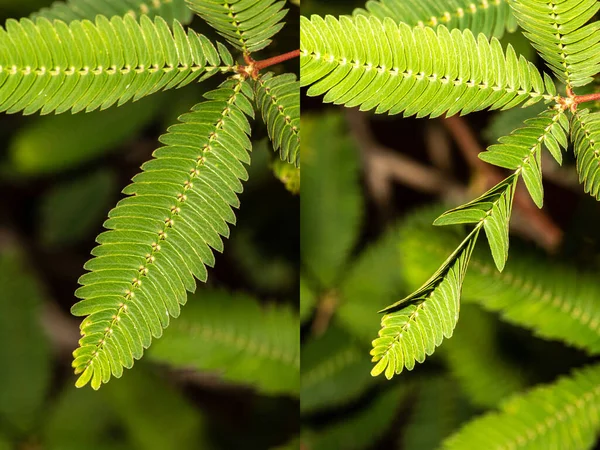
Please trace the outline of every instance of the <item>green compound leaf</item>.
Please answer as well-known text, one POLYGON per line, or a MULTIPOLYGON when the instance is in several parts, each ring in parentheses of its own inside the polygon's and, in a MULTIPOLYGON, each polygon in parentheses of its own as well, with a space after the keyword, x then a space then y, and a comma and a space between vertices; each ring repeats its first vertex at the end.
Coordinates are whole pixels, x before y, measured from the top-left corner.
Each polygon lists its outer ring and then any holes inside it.
MULTIPOLYGON (((569 266, 548 262, 546 258, 524 252, 513 247, 510 261, 502 273, 498 272, 487 254, 475 251, 470 261, 469 274, 463 286, 462 301, 480 304, 486 310, 499 313, 502 320, 533 331, 535 335, 548 340, 558 340, 594 355, 600 354, 600 306, 596 300, 600 297, 600 285, 595 274, 577 272, 569 266)), ((404 275, 411 286, 417 286, 421 279, 436 268, 437 261, 454 248, 459 237, 456 233, 445 233, 441 230, 431 230, 423 225, 424 217, 422 213, 406 223, 402 231, 402 242, 404 275)))
POLYGON ((575 112, 572 122, 571 138, 577 162, 577 169, 579 176, 579 180, 584 186, 585 192, 588 193, 598 200, 600 200, 600 112, 591 113, 588 109, 575 112))
POLYGON ((213 44, 205 37, 190 30, 186 33, 178 22, 174 23, 173 32, 162 18, 156 17, 153 22, 146 16, 142 16, 139 23, 127 14, 124 18, 114 17, 109 21, 105 16, 97 16, 95 24, 87 20, 66 23, 59 21, 51 22, 44 18, 37 19, 35 23, 28 19, 18 21, 10 19, 6 22, 6 28, 0 28, 0 112, 15 113, 21 111, 25 114, 73 111, 92 111, 135 100, 158 91, 185 86, 203 75, 203 79, 221 70, 229 71, 230 67, 219 68, 221 60, 213 44))
POLYGON ((191 21, 193 14, 186 5, 184 0, 104 0, 100 1, 80 0, 68 0, 63 2, 54 2, 50 7, 44 8, 30 16, 32 20, 42 16, 50 21, 59 20, 68 23, 72 21, 85 19, 94 20, 98 14, 108 17, 129 15, 138 20, 143 14, 152 18, 159 16, 169 24, 176 20, 187 25, 191 21))
POLYGON ((541 113, 535 118, 526 120, 524 127, 517 129, 510 134, 499 139, 499 143, 488 147, 487 151, 479 155, 480 159, 493 165, 514 170, 516 175, 521 175, 532 198, 540 209, 543 205, 543 191, 541 165, 541 149, 543 143, 558 161, 562 161, 560 147, 566 148, 567 142, 565 131, 569 129, 568 121, 563 110, 549 110, 541 113))
POLYGON ((276 76, 270 73, 257 79, 255 83, 255 100, 265 123, 275 151, 279 151, 281 159, 295 165, 297 168, 300 164, 300 87, 295 75, 290 73, 276 76))
POLYGON ((562 1, 546 0, 527 1, 523 0, 510 0, 510 5, 520 26, 525 30, 525 34, 549 67, 562 82, 571 86, 582 86, 591 82, 593 78, 600 70, 600 22, 595 22, 585 25, 600 10, 600 3, 593 0, 566 0, 562 1))
POLYGON ((518 448, 527 450, 556 448, 561 449, 591 449, 596 440, 596 436, 600 428, 600 365, 593 365, 574 372, 571 376, 562 378, 552 384, 535 388, 525 394, 516 396, 503 403, 499 411, 486 414, 469 423, 445 442, 443 448, 449 450, 466 450, 518 448))
POLYGON ((240 293, 232 294, 221 291, 204 290, 191 296, 184 315, 173 323, 163 337, 153 345, 148 354, 150 359, 179 367, 195 368, 201 371, 219 371, 225 380, 255 386, 260 392, 272 395, 290 394, 297 395, 300 387, 300 349, 299 318, 289 307, 274 305, 264 307, 251 297, 240 293))
POLYGON ((370 373, 375 377, 385 371, 386 378, 390 379, 404 369, 412 370, 417 362, 422 363, 427 355, 431 355, 444 338, 450 338, 458 320, 460 305, 460 293, 470 257, 477 239, 480 227, 476 227, 450 256, 432 277, 418 290, 404 299, 386 308, 382 312, 386 313, 381 322, 382 328, 379 332, 379 337, 373 341, 372 360, 376 364, 370 373))
POLYGON ((239 206, 238 194, 242 191, 241 181, 248 178, 243 163, 250 163, 250 126, 244 114, 251 114, 252 89, 243 79, 234 79, 225 82, 216 90, 205 94, 206 101, 195 106, 192 111, 179 117, 182 123, 172 126, 160 140, 166 146, 154 151, 155 158, 142 166, 143 170, 123 192, 128 195, 110 213, 104 225, 109 231, 100 234, 96 240, 100 245, 92 250, 93 258, 83 267, 90 271, 78 280, 82 286, 75 294, 82 300, 71 308, 75 316, 88 316, 82 321, 80 346, 74 353, 73 367, 80 376, 77 387, 90 383, 96 390, 112 376, 121 377, 124 367, 130 368, 149 346, 153 337, 158 338, 169 323, 169 316, 179 317, 181 305, 187 302, 186 290, 193 292, 196 286, 194 278, 204 281, 208 278, 206 267, 215 264, 212 249, 223 251, 222 236, 229 237, 228 223, 235 223, 235 216, 231 208, 239 206))
POLYGON ((482 223, 494 260, 499 271, 503 270, 508 257, 509 239, 509 225, 512 208, 512 204, 518 176, 513 174, 473 201, 446 212, 436 219, 433 225, 445 225, 475 223, 482 223))
POLYGON ((501 38, 505 31, 514 32, 517 27, 516 21, 508 4, 508 0, 369 0, 366 4, 366 10, 360 9, 355 10, 354 14, 370 14, 380 19, 391 18, 397 23, 403 22, 412 26, 422 26, 435 27, 440 24, 450 28, 468 29, 475 35, 482 33, 487 36, 501 38))
POLYGON ((273 0, 186 0, 190 8, 194 11, 210 25, 233 46, 246 54, 255 52, 268 46, 271 42, 271 38, 285 26, 281 21, 287 13, 288 9, 283 9, 285 2, 273 0))
POLYGON ((391 19, 381 20, 360 15, 355 18, 328 16, 324 19, 317 16, 301 19, 301 85, 310 87, 306 93, 311 96, 325 95, 323 101, 382 113, 437 117, 445 113, 449 116, 459 113, 464 114, 485 109, 507 109, 525 102, 525 107, 543 99, 550 102, 554 95, 544 93, 547 88, 538 70, 522 56, 518 58, 510 44, 505 52, 495 37, 489 43, 482 34, 475 38, 469 30, 461 31, 440 26, 436 29, 419 27, 413 28, 403 23, 398 25, 391 19))

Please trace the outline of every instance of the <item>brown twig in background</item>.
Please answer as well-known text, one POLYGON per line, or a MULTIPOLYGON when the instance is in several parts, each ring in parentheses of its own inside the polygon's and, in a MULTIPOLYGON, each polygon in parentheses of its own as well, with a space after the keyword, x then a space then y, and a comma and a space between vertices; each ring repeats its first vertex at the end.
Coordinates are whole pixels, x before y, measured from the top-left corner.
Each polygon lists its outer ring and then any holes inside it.
POLYGON ((355 109, 345 109, 351 132, 360 149, 365 171, 365 180, 369 191, 380 208, 387 208, 391 202, 393 182, 397 182, 422 192, 441 195, 464 189, 442 171, 424 165, 379 143, 373 134, 368 123, 368 116, 355 109))
POLYGON ((312 335, 319 336, 323 335, 328 328, 332 318, 339 304, 339 297, 335 291, 330 291, 322 295, 317 306, 314 319, 312 325, 312 335))
POLYGON ((453 163, 452 147, 448 135, 440 124, 436 121, 428 121, 425 123, 426 127, 426 131, 424 137, 427 153, 430 160, 434 167, 445 173, 453 173, 454 164, 453 163))
MULTIPOLYGON (((505 178, 501 171, 479 159, 478 156, 483 150, 469 124, 461 116, 453 116, 441 121, 452 137, 476 176, 476 184, 483 183, 482 191, 490 188, 505 178)), ((519 231, 532 239, 549 252, 555 251, 561 243, 563 235, 562 231, 547 214, 538 209, 521 185, 516 189, 514 201, 516 212, 524 216, 526 220, 526 226, 520 226, 519 231)))

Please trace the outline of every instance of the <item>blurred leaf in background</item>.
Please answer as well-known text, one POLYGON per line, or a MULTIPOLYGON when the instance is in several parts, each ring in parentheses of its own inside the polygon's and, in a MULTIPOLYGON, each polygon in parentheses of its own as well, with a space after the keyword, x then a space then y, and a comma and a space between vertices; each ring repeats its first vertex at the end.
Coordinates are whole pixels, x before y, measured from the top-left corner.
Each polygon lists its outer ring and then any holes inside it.
POLYGON ((114 172, 108 169, 102 169, 90 174, 85 174, 73 180, 62 182, 46 192, 42 198, 39 213, 39 232, 42 243, 50 248, 78 243, 93 230, 97 229, 99 224, 106 215, 115 197, 117 180, 114 172))
POLYGON ((299 326, 296 313, 287 306, 271 305, 261 305, 254 299, 245 294, 203 290, 189 298, 185 316, 175 321, 163 337, 148 352, 149 359, 168 363, 174 367, 195 368, 201 372, 216 371, 222 375, 223 379, 255 386, 258 391, 271 395, 282 394, 298 395, 300 359, 299 326))
POLYGON ((156 116, 166 98, 164 93, 115 108, 83 114, 62 114, 37 117, 18 131, 9 148, 11 160, 10 165, 11 172, 26 175, 37 175, 53 173, 72 168, 115 149, 124 142, 137 136, 156 116))
POLYGON ((0 372, 0 435, 5 434, 17 438, 35 429, 43 419, 42 407, 50 384, 50 373, 51 355, 47 337, 43 332, 41 317, 43 305, 42 293, 34 276, 26 268, 23 257, 16 249, 0 247, 0 359, 3 363, 3 368, 0 372))
POLYGON ((358 235, 363 206, 358 183, 359 165, 357 150, 347 133, 342 116, 338 113, 327 113, 319 117, 303 114, 302 123, 304 137, 302 151, 303 181, 301 203, 301 232, 302 258, 305 272, 323 289, 331 288, 338 280, 358 235))

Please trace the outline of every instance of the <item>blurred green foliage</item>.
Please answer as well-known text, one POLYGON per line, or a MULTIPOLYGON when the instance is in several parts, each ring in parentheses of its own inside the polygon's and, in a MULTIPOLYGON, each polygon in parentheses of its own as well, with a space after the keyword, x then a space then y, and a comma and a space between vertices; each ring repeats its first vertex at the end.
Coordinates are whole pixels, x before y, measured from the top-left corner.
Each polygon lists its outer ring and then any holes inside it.
POLYGON ((80 242, 91 231, 97 228, 99 223, 106 214, 115 197, 117 180, 114 172, 108 169, 102 169, 98 171, 83 175, 75 179, 62 182, 46 192, 41 200, 39 211, 39 235, 43 244, 49 247, 57 247, 80 242))
POLYGON ((9 151, 11 155, 10 167, 13 172, 29 175, 36 175, 54 173, 75 167, 106 153, 117 149, 119 144, 138 135, 142 129, 154 119, 165 98, 163 94, 107 110, 75 115, 64 114, 39 117, 20 130, 12 141, 9 151))
POLYGON ((0 297, 0 353, 0 359, 5 367, 0 372, 0 424, 7 424, 4 431, 18 436, 34 429, 42 418, 41 410, 50 381, 51 354, 47 338, 42 329, 41 314, 43 300, 39 285, 31 273, 27 274, 22 255, 15 249, 10 249, 4 253, 0 253, 0 284, 3 293, 0 297))

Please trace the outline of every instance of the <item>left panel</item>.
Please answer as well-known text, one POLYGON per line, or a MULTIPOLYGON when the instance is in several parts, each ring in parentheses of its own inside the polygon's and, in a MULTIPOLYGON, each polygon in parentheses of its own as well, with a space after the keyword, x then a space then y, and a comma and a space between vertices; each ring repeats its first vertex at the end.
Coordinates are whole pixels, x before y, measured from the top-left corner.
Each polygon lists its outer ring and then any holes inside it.
POLYGON ((299 201, 300 182, 299 1, 276 0, 66 0, 0 0, 0 176, 0 346, 0 450, 30 447, 50 449, 296 449, 299 427, 300 351, 299 320, 299 201))

